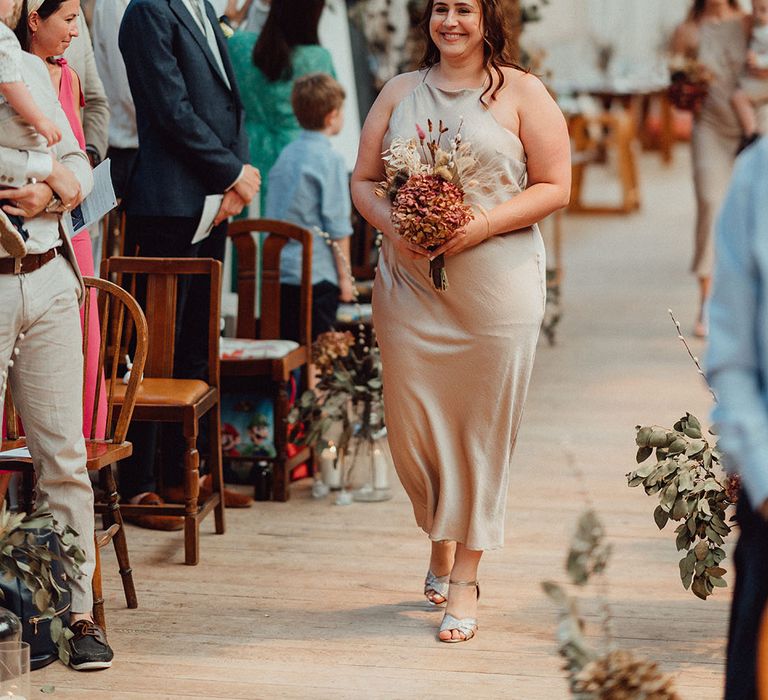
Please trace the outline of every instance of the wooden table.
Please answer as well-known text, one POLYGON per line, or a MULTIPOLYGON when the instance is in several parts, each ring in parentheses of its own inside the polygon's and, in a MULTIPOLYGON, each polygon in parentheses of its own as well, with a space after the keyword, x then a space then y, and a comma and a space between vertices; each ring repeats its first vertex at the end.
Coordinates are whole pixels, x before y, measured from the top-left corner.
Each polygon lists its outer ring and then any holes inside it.
POLYGON ((640 208, 639 182, 635 153, 635 144, 638 140, 648 148, 650 140, 642 128, 649 110, 654 102, 658 103, 661 117, 661 131, 659 141, 659 148, 664 163, 671 163, 674 140, 672 109, 663 86, 622 90, 617 87, 591 85, 580 89, 576 86, 571 86, 570 92, 587 94, 595 98, 603 106, 603 111, 593 115, 581 113, 573 114, 568 118, 570 135, 573 143, 571 204, 568 210, 574 213, 601 214, 630 213, 640 208), (583 196, 584 178, 589 165, 605 162, 609 154, 615 155, 622 194, 620 203, 584 203, 583 196), (617 103, 622 109, 613 109, 617 103))

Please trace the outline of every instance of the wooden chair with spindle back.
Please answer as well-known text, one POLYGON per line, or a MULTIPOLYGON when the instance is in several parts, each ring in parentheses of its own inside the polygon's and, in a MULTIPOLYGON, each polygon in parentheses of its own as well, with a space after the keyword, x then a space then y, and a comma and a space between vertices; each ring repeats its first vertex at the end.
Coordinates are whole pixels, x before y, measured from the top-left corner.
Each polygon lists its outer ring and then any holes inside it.
POLYGON ((306 388, 311 359, 312 271, 312 233, 306 229, 283 221, 264 219, 236 221, 229 226, 228 234, 237 252, 237 281, 238 303, 236 330, 239 352, 237 356, 224 354, 221 361, 222 382, 225 390, 262 386, 267 387, 274 407, 274 444, 276 456, 271 459, 273 470, 273 499, 279 501, 288 501, 290 472, 311 457, 308 447, 289 457, 287 453, 288 435, 287 417, 290 407, 287 387, 293 370, 301 370, 306 388), (281 309, 280 277, 280 259, 283 248, 292 239, 302 246, 302 260, 300 294, 300 308, 296 310, 281 309), (299 342, 281 339, 281 313, 299 314, 299 342), (254 236, 259 233, 266 234, 261 245, 261 296, 260 313, 256 313, 257 243, 254 236))
MULTIPOLYGON (((219 400, 219 336, 221 285, 221 262, 207 258, 176 258, 112 257, 102 262, 101 274, 105 279, 114 276, 121 286, 135 292, 137 284, 143 289, 141 303, 147 311, 148 325, 148 354, 133 416, 135 421, 180 423, 186 445, 184 457, 184 504, 122 504, 125 515, 171 515, 184 517, 185 564, 196 565, 199 561, 199 524, 209 512, 214 511, 216 534, 223 534, 225 530, 219 400), (181 276, 206 276, 210 281, 208 335, 208 380, 174 378, 177 301, 181 276), (210 434, 208 462, 213 488, 212 496, 199 503, 199 457, 197 445, 200 419, 208 417, 210 434)), ((118 387, 115 400, 120 401, 121 395, 118 387)))
MULTIPOLYGON (((89 348, 98 343, 98 372, 92 398, 94 407, 98 406, 100 397, 106 396, 106 421, 104 437, 100 436, 98 409, 94 409, 86 441, 87 470, 98 470, 101 484, 107 500, 101 509, 105 516, 105 531, 95 533, 97 564, 93 579, 95 621, 105 627, 101 581, 100 548, 112 541, 114 545, 128 608, 136 608, 138 603, 133 581, 113 465, 131 454, 132 446, 126 438, 141 380, 141 375, 147 355, 147 324, 143 312, 136 301, 128 292, 106 280, 86 277, 84 281, 87 292, 84 301, 84 328, 88 330, 91 314, 99 314, 100 337, 93 338, 88 332, 84 333, 83 354, 87 358, 89 348), (124 370, 121 343, 112 341, 129 335, 134 339, 134 369, 126 384, 122 380, 124 370), (96 292, 97 304, 93 303, 92 289, 96 292)), ((3 469, 22 471, 21 505, 30 513, 34 507, 34 472, 32 460, 27 458, 2 463, 3 469)), ((3 450, 26 446, 26 438, 20 434, 20 422, 9 389, 5 398, 5 424, 7 438, 1 442, 3 450)), ((85 402, 88 382, 84 381, 83 397, 85 402)))

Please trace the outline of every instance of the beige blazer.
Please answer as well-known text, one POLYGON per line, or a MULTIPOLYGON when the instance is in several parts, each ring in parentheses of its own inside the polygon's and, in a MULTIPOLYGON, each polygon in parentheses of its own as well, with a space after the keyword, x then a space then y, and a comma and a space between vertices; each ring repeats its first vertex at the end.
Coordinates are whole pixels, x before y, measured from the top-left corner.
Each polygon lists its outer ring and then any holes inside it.
MULTIPOLYGON (((92 171, 87 157, 78 144, 51 83, 48 71, 42 60, 28 53, 23 53, 22 75, 40 109, 55 121, 62 133, 62 140, 52 148, 52 156, 69 169, 79 181, 84 196, 91 192, 93 185, 92 171)), ((29 247, 31 252, 44 252, 59 244, 59 240, 63 240, 61 246, 63 255, 68 259, 80 282, 82 299, 83 286, 81 274, 75 258, 71 243, 65 235, 61 233, 60 219, 59 215, 44 213, 26 221, 26 227, 30 234, 29 247)), ((32 177, 40 177, 35 168, 34 157, 41 158, 40 154, 15 149, 4 145, 3 132, 0 128, 0 189, 11 187, 20 187, 28 183, 32 177)), ((0 248, 0 256, 6 255, 0 248)))

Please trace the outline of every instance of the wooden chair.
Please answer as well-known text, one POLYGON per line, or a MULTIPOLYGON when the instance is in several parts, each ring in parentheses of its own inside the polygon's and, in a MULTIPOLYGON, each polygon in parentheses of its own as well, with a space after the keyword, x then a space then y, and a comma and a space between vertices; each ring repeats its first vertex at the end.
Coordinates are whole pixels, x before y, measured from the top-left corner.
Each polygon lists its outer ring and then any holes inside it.
POLYGON ((225 353, 220 363, 224 390, 246 386, 268 386, 274 406, 274 439, 276 455, 271 461, 273 473, 273 500, 288 501, 290 472, 311 457, 308 447, 289 458, 286 453, 287 443, 287 417, 289 409, 288 384, 292 372, 298 368, 302 371, 306 385, 311 354, 311 325, 312 291, 311 279, 312 235, 309 230, 281 221, 258 219, 238 221, 230 225, 228 233, 237 252, 237 281, 238 305, 236 331, 239 353, 225 353), (302 247, 301 302, 299 310, 300 336, 299 343, 280 339, 280 253, 289 240, 297 241, 302 247), (256 313, 256 280, 257 244, 254 235, 259 232, 269 234, 263 239, 261 255, 262 280, 260 314, 256 313))
MULTIPOLYGON (((83 340, 83 352, 86 357, 90 346, 95 342, 99 344, 98 365, 100 370, 94 391, 93 405, 98 406, 100 397, 106 392, 107 403, 106 432, 103 438, 97 437, 97 411, 95 410, 86 442, 87 460, 86 466, 89 471, 98 470, 102 487, 107 495, 107 502, 103 507, 106 531, 95 533, 96 547, 96 569, 93 579, 93 610, 95 621, 105 627, 99 549, 111 541, 114 545, 128 608, 136 608, 138 603, 132 576, 117 487, 114 476, 112 465, 130 455, 133 447, 126 438, 141 380, 141 374, 147 355, 147 324, 143 312, 133 297, 120 287, 105 280, 84 277, 86 292, 96 289, 98 302, 94 309, 91 293, 87 293, 84 301, 85 329, 89 328, 88 321, 92 313, 99 313, 100 338, 91 338, 87 332, 83 340), (135 339, 133 370, 127 384, 122 383, 122 357, 119 343, 112 343, 110 338, 119 338, 125 334, 131 334, 135 339), (115 387, 120 387, 120 401, 116 400, 115 387)), ((11 462, 3 461, 2 469, 22 471, 23 476, 21 505, 30 513, 33 508, 34 470, 30 459, 11 462)), ((19 434, 21 428, 9 389, 5 399, 5 419, 7 439, 2 442, 2 450, 24 446, 27 440, 19 434)), ((4 492, 7 487, 7 477, 0 485, 4 492)))
MULTIPOLYGON (((171 422, 180 423, 186 444, 184 459, 184 504, 143 505, 125 504, 121 507, 126 515, 168 515, 184 517, 185 564, 196 565, 199 561, 199 524, 213 509, 215 516, 215 532, 223 535, 225 527, 220 431, 219 388, 219 329, 221 286, 221 263, 212 259, 175 258, 114 257, 102 262, 101 275, 106 278, 113 274, 122 286, 135 291, 137 281, 146 283, 146 294, 142 303, 148 311, 148 352, 143 381, 138 391, 134 413, 134 421, 171 422), (186 275, 207 276, 210 280, 208 336, 208 381, 174 378, 176 312, 179 278, 186 275), (197 447, 200 419, 207 415, 209 421, 210 447, 208 462, 213 488, 212 496, 199 503, 199 455, 197 447)), ((115 393, 118 403, 122 398, 119 385, 115 393)))

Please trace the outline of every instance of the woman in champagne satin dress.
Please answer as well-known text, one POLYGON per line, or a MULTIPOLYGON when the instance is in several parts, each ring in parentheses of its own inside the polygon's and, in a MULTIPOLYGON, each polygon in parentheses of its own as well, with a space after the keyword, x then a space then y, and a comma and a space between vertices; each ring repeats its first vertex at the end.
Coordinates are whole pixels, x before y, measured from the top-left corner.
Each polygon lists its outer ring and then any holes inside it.
POLYGON ((422 70, 397 76, 386 85, 366 119, 351 187, 355 204, 365 218, 384 233, 382 254, 374 287, 374 322, 382 352, 388 434, 396 469, 412 504, 416 521, 433 542, 424 594, 432 605, 448 603, 438 637, 446 643, 470 640, 477 631, 477 572, 483 550, 502 547, 510 462, 529 382, 545 300, 545 253, 536 222, 567 203, 570 189, 569 141, 564 118, 539 79, 516 68, 506 57, 507 43, 499 0, 429 0, 422 22, 428 44, 422 70), (461 133, 479 162, 482 180, 493 185, 470 200, 475 218, 432 254, 399 238, 390 220, 390 202, 375 195, 376 186, 384 177, 383 153, 395 137, 412 138, 427 119, 444 122, 452 139, 462 121, 461 133), (445 254, 449 289, 437 292, 430 281, 428 255, 445 254))

